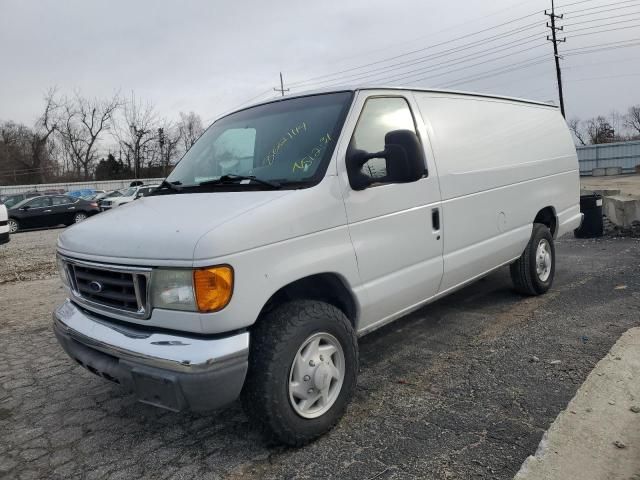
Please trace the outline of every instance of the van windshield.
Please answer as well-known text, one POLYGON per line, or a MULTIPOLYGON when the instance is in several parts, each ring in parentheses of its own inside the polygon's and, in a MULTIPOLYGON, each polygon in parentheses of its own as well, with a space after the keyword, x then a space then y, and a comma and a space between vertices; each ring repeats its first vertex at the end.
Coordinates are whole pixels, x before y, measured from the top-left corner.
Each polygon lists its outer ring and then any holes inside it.
POLYGON ((215 122, 198 140, 177 165, 166 181, 182 188, 214 183, 222 177, 226 184, 235 179, 240 180, 234 184, 257 187, 266 186, 260 181, 273 182, 279 186, 310 184, 319 182, 325 173, 352 98, 352 92, 340 92, 282 100, 250 108, 228 115, 215 122), (244 177, 252 177, 257 180, 253 182, 244 177))

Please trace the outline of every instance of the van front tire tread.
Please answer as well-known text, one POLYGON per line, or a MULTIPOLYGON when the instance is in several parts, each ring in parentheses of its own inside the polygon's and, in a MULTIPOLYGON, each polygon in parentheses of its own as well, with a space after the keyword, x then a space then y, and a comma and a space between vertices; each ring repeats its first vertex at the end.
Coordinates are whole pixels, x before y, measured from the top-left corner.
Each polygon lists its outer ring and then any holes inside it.
POLYGON ((358 365, 358 351, 357 338, 351 323, 341 310, 325 302, 310 300, 294 300, 279 306, 262 317, 251 333, 251 341, 248 372, 241 398, 244 410, 251 421, 269 439, 295 447, 300 447, 314 440, 334 427, 343 415, 355 390, 358 365), (340 395, 330 410, 318 418, 304 419, 296 414, 290 404, 288 396, 288 381, 291 362, 299 347, 309 335, 321 331, 331 333, 340 341, 345 355, 345 375, 340 395))

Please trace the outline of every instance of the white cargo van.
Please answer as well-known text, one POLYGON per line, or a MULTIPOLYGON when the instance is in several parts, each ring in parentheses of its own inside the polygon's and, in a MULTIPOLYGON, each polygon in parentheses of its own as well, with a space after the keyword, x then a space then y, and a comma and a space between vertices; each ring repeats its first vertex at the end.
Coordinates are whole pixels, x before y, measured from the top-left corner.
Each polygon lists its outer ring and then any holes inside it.
POLYGON ((557 108, 537 102, 475 94, 429 90, 353 88, 290 96, 249 107, 220 118, 208 129, 154 194, 71 227, 59 236, 57 264, 70 298, 54 312, 55 333, 66 352, 89 371, 131 389, 141 402, 173 410, 214 410, 240 397, 250 418, 285 444, 301 445, 328 431, 341 417, 354 392, 358 368, 358 336, 374 330, 507 264, 517 291, 527 295, 544 294, 552 285, 555 266, 554 239, 580 225, 578 163, 571 136, 557 108))
POLYGON ((5 205, 0 201, 0 245, 6 243, 10 241, 10 235, 8 223, 8 211, 5 205))

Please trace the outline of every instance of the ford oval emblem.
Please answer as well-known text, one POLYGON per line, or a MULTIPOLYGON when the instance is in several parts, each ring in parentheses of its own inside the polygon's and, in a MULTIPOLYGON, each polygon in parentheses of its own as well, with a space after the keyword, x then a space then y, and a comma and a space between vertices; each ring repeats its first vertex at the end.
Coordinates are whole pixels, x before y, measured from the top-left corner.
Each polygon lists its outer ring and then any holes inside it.
POLYGON ((88 286, 94 293, 98 293, 102 292, 103 288, 103 285, 97 281, 91 281, 88 286))

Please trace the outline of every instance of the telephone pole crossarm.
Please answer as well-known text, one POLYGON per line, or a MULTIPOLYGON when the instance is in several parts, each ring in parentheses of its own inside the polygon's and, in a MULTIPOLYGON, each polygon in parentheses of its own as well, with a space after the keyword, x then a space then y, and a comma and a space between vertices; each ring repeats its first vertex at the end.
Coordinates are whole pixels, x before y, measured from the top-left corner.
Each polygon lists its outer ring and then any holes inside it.
POLYGON ((275 88, 272 90, 280 92, 283 97, 285 94, 285 92, 287 92, 291 89, 285 89, 284 87, 283 76, 281 71, 280 74, 280 88, 275 88))

